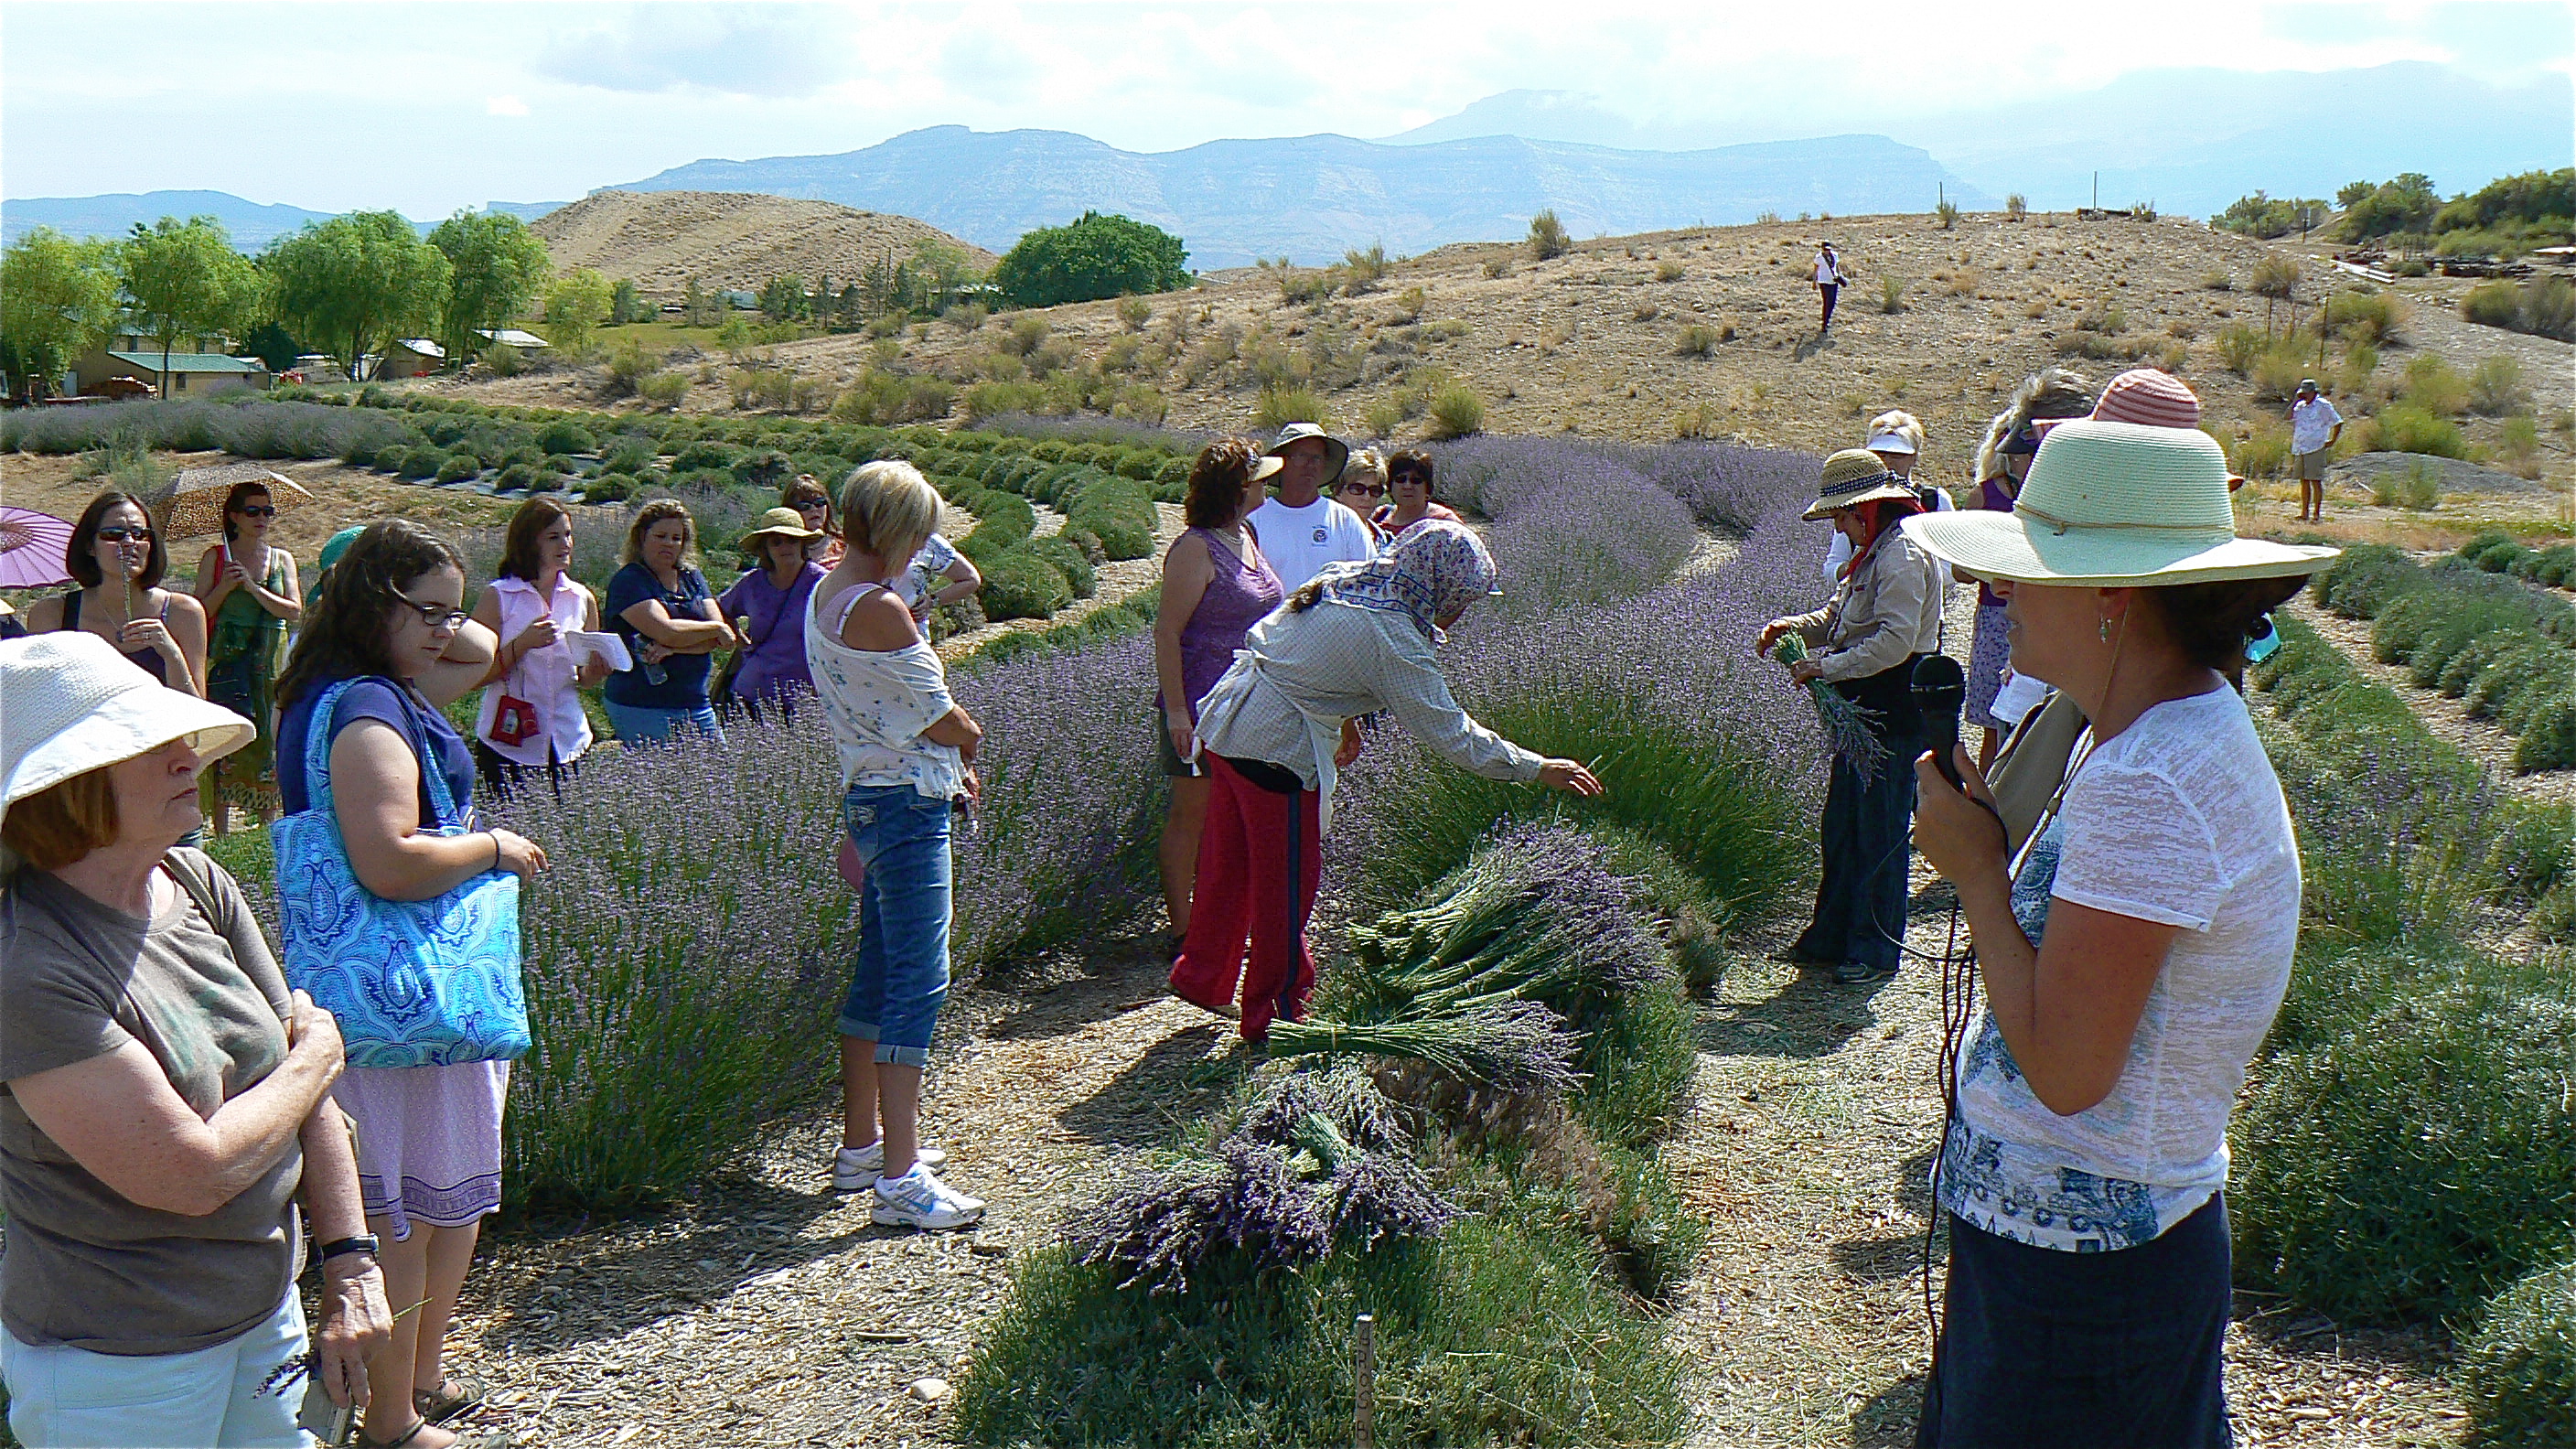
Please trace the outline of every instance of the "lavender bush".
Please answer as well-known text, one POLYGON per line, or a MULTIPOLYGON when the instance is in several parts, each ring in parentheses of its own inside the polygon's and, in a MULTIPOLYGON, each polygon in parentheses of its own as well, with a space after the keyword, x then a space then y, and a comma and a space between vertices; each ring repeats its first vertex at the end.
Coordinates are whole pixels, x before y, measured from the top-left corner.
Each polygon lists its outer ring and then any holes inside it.
POLYGON ((361 443, 378 447, 410 437, 412 430, 384 412, 295 402, 192 400, 135 401, 81 407, 18 410, 0 419, 0 448, 35 453, 73 453, 104 446, 111 437, 134 437, 153 449, 171 451, 220 451, 255 459, 335 459, 361 443))
POLYGON ((972 422, 971 430, 1035 439, 1082 443, 1105 443, 1122 447, 1141 447, 1185 455, 1193 454, 1222 435, 1211 431, 1163 426, 1095 415, 1063 418, 1046 417, 1023 413, 1004 413, 972 422))

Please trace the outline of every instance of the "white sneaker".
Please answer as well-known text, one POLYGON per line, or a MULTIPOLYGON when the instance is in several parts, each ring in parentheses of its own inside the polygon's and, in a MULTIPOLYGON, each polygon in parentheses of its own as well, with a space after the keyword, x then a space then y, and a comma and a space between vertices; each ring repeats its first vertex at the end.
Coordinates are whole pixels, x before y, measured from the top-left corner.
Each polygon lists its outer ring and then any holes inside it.
POLYGON ((900 1179, 879 1178, 874 1185, 876 1200, 871 1210, 872 1222, 882 1226, 909 1226, 926 1230, 945 1230, 967 1226, 980 1220, 987 1206, 983 1201, 965 1196, 940 1181, 926 1165, 918 1164, 900 1179))
MULTIPOLYGON (((853 1193, 865 1190, 881 1176, 885 1165, 883 1144, 881 1140, 862 1148, 839 1148, 834 1162, 832 1176, 833 1191, 853 1193)), ((946 1154, 940 1149, 924 1146, 916 1150, 916 1161, 924 1166, 935 1167, 945 1164, 946 1154)))

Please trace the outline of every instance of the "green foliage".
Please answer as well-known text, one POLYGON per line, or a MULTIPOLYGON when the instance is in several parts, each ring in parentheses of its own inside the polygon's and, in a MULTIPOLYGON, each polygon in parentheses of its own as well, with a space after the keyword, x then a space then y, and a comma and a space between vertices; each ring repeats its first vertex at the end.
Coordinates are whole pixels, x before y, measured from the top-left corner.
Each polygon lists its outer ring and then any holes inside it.
POLYGON ((691 385, 691 378, 680 370, 665 370, 647 374, 636 381, 636 396, 650 407, 672 412, 681 406, 691 385))
POLYGON ((2361 286, 2347 289, 2328 298, 2325 308, 2326 328, 2343 336, 2347 341, 2381 345, 2394 338, 2405 320, 2405 304, 2392 292, 2361 286))
POLYGON ((200 216, 183 223, 167 216, 148 228, 139 222, 112 252, 129 324, 167 349, 181 339, 244 332, 258 304, 261 279, 249 261, 233 249, 223 226, 215 218, 200 216))
POLYGON ((2563 277, 2542 277, 2520 285, 2501 280, 2487 281, 2472 289, 2461 301, 2461 316, 2474 323, 2565 340, 2576 340, 2576 284, 2563 277))
POLYGON ((640 483, 631 473, 607 471, 586 481, 581 488, 582 501, 592 504, 622 502, 632 497, 640 483))
POLYGON ((2460 1383, 2469 1405, 2475 1443, 2502 1446, 2576 1443, 2576 1257, 2528 1273, 2492 1300, 2460 1357, 2460 1383))
POLYGON ((1016 494, 987 490, 982 490, 954 501, 976 513, 978 522, 968 537, 970 541, 979 540, 981 547, 999 552, 1015 546, 1031 537, 1036 521, 1034 509, 1027 499, 1016 494))
POLYGON ((1135 481, 1095 472, 1074 489, 1064 495, 1059 505, 1066 514, 1068 528, 1078 528, 1098 538, 1106 557, 1114 561, 1143 558, 1151 555, 1159 519, 1151 489, 1135 481))
POLYGON ((979 597, 986 617, 996 622, 1016 618, 1046 618, 1072 602, 1074 593, 1064 573, 1044 558, 1017 547, 977 562, 985 581, 979 597))
POLYGON ((1573 247, 1571 237, 1552 209, 1544 209, 1534 216, 1529 225, 1527 241, 1533 255, 1537 260, 1546 261, 1565 255, 1573 247))
POLYGON ((1267 387, 1262 390, 1251 418, 1251 426, 1264 431, 1274 431, 1292 422, 1310 422, 1329 429, 1332 425, 1330 409, 1322 396, 1310 388, 1294 387, 1267 387))
POLYGON ((2469 450, 2457 423, 2410 402, 2385 407, 2371 422, 2367 440, 2374 450, 2417 453, 2450 458, 2464 458, 2469 450))
POLYGON ((2562 168, 2555 171, 2534 171, 2497 179, 2475 193, 2457 198, 2438 211, 2431 228, 2438 233, 2464 229, 2489 229, 2504 225, 2541 228, 2566 239, 2571 217, 2576 217, 2576 168, 2562 168))
POLYGON ((104 341, 117 321, 116 296, 118 283, 109 248, 94 242, 76 242, 49 228, 36 227, 0 255, 0 371, 12 396, 28 397, 68 370, 75 359, 104 341))
POLYGON ((426 241, 446 258, 450 269, 446 294, 440 309, 440 336, 452 358, 470 357, 477 351, 475 331, 509 327, 535 303, 552 267, 544 241, 518 217, 503 211, 458 211, 431 231, 426 241))
POLYGON ((2420 173, 2404 173, 2357 196, 2346 208, 2343 229, 2346 240, 2366 240, 2401 233, 2426 233, 2442 203, 2429 178, 2420 173))
POLYGON ((588 353, 593 332, 609 319, 614 293, 606 279, 593 268, 578 268, 557 279, 546 289, 544 319, 552 334, 548 340, 561 355, 578 358, 588 353))
POLYGON ((1879 279, 1880 309, 1885 314, 1895 314, 1904 310, 1904 296, 1907 284, 1903 278, 1892 273, 1882 273, 1879 279))
POLYGON ((586 454, 595 450, 597 442, 590 430, 571 418, 552 420, 540 426, 533 439, 534 445, 547 454, 586 454))
POLYGON ((1192 285, 1183 265, 1188 254, 1180 238, 1122 216, 1086 211, 1080 219, 1064 227, 1037 229, 1023 235, 995 267, 991 279, 1009 299, 1022 306, 1043 307, 1125 295, 1169 292, 1192 285))
POLYGON ((1452 382, 1433 393, 1428 402, 1428 418, 1427 435, 1436 441, 1469 436, 1482 431, 1485 418, 1484 404, 1479 396, 1463 382, 1452 382))
POLYGON ((1097 593, 1097 575, 1091 558, 1074 540, 1060 532, 1049 536, 1031 538, 1021 545, 1022 551, 1042 559, 1056 568, 1066 578, 1075 599, 1089 599, 1097 593))
POLYGON ((2273 198, 2260 189, 2230 204, 2226 210, 2210 220, 2214 228, 2266 240, 2271 240, 2301 229, 2303 224, 2312 225, 2323 218, 2328 209, 2320 199, 2273 198))
POLYGON ((885 426, 944 418, 955 404, 956 388, 946 380, 927 373, 901 373, 870 367, 836 397, 829 412, 835 422, 885 426))
POLYGON ((1713 355, 1723 340, 1717 328, 1706 324, 1692 323, 1681 327, 1676 335, 1673 351, 1675 356, 1707 358, 1713 355))
POLYGON ((271 312, 290 330, 331 352, 354 377, 359 356, 380 352, 390 340, 430 330, 449 301, 455 270, 442 250, 422 239, 409 222, 393 211, 352 213, 312 224, 272 244, 261 258, 271 312))
POLYGON ((435 480, 442 484, 474 479, 482 470, 482 464, 477 456, 469 452, 460 451, 448 455, 440 462, 435 471, 435 480))
POLYGON ((2498 355, 2483 359, 2476 364, 2466 380, 2465 401, 2469 410, 2489 416, 2529 413, 2533 405, 2531 394, 2525 385, 2521 364, 2512 357, 2498 355))
POLYGON ((792 322, 809 316, 809 301, 802 276, 790 273, 769 278, 758 291, 757 308, 772 323, 792 322))

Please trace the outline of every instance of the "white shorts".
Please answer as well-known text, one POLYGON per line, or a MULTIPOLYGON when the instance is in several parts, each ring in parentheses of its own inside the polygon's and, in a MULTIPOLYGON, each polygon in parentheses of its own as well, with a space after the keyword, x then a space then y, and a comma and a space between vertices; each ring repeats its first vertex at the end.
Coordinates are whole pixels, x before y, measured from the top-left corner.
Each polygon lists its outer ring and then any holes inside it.
POLYGON ((0 1374, 9 1386, 9 1428, 28 1449, 107 1449, 138 1445, 201 1445, 224 1449, 307 1449, 314 1441, 296 1422, 306 1387, 304 1379, 262 1393, 262 1386, 281 1365, 307 1352, 307 1332, 299 1297, 291 1285, 275 1314, 228 1342, 184 1353, 144 1356, 108 1355, 63 1345, 33 1347, 0 1330, 0 1374))

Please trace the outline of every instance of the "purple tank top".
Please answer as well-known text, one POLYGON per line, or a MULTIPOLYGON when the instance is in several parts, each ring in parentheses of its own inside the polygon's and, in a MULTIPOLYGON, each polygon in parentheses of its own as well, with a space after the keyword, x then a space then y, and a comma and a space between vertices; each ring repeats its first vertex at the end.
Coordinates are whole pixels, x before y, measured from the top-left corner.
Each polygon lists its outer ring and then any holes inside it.
MULTIPOLYGON (((1249 629, 1278 606, 1285 595, 1282 585, 1266 561, 1241 559, 1224 541, 1201 528, 1190 528, 1184 536, 1199 535, 1213 564, 1213 576, 1181 633, 1181 655, 1184 684, 1194 708, 1230 666, 1249 629)), ((1244 544, 1247 554, 1254 549, 1247 529, 1244 544)), ((1157 708, 1165 704, 1158 691, 1157 708)))

